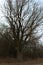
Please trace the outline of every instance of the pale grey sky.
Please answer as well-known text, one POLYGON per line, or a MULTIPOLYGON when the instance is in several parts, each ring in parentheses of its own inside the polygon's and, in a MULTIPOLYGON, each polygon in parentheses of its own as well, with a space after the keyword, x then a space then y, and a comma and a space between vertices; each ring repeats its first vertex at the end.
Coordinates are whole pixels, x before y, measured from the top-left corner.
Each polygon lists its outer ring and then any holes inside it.
MULTIPOLYGON (((2 15, 3 16, 2 12, 1 11, 1 7, 6 0, 0 0, 0 20, 2 15)), ((35 1, 39 3, 41 4, 39 5, 43 5, 43 0, 33 0, 35 1)), ((2 23, 2 22, 1 21, 1 23, 2 23)), ((4 23, 5 23, 5 22, 4 21, 4 23)))

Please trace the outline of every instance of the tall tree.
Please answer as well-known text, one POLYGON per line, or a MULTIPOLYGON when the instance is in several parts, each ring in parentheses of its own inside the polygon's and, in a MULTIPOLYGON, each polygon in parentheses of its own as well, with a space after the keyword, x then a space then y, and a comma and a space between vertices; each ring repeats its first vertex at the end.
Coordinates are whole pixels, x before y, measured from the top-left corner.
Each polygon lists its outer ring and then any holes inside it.
MULTIPOLYGON (((27 41, 29 45, 30 40, 31 40, 31 42, 34 42, 31 39, 33 36, 32 35, 35 35, 37 33, 35 32, 38 27, 39 26, 42 24, 43 15, 42 15, 43 14, 41 8, 39 6, 37 6, 37 4, 34 1, 31 0, 14 0, 14 2, 12 0, 6 0, 6 4, 4 4, 4 7, 5 9, 2 11, 4 13, 4 16, 5 16, 6 20, 10 26, 10 30, 12 31, 12 36, 11 36, 11 34, 9 34, 12 39, 13 42, 14 42, 14 45, 18 52, 18 56, 20 56, 20 53, 22 52, 22 49, 24 45, 27 44, 27 41), (13 37, 13 38, 12 37, 13 37)), ((39 40, 40 36, 39 37, 37 37, 39 40)), ((33 40, 37 38, 35 38, 33 40)))

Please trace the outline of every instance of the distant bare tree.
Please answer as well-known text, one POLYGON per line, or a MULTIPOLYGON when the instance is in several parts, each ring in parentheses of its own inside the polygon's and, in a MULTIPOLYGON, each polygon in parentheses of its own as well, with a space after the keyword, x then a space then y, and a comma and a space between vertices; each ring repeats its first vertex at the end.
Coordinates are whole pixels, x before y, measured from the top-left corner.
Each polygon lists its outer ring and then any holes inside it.
POLYGON ((36 35, 36 32, 35 32, 37 28, 37 27, 41 25, 43 21, 42 18, 43 20, 43 13, 40 7, 35 3, 33 2, 35 1, 29 0, 22 0, 18 1, 20 0, 15 0, 14 2, 11 0, 6 0, 6 4, 4 4, 4 10, 1 11, 3 12, 6 19, 6 20, 10 26, 10 30, 12 31, 12 36, 9 34, 12 39, 12 40, 14 43, 14 45, 18 52, 18 55, 19 57, 22 51, 22 47, 26 44, 27 44, 27 41, 29 45, 30 41, 30 39, 32 43, 34 43, 33 40, 34 40, 38 38, 39 40, 40 36, 36 38, 35 37, 32 41, 31 38, 32 38, 32 35, 36 35))

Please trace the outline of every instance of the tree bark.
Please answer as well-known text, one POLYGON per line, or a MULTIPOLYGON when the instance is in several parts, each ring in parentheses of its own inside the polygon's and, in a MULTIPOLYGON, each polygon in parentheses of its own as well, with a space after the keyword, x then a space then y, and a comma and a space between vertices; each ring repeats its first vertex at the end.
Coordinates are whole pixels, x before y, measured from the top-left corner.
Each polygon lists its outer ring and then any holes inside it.
POLYGON ((17 59, 18 61, 22 61, 23 59, 22 53, 18 50, 17 53, 17 59))

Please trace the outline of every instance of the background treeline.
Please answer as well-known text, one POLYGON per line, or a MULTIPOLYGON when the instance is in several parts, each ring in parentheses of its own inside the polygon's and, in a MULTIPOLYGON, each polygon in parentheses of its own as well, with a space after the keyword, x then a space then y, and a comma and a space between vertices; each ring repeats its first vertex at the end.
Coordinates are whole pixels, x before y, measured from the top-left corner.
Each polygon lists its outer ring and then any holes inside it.
MULTIPOLYGON (((6 38, 5 40, 4 37, 0 37, 0 57, 12 57, 17 58, 17 51, 15 47, 12 46, 14 46, 13 42, 9 42, 6 38)), ((34 58, 43 57, 43 46, 39 44, 35 46, 30 45, 28 46, 25 45, 22 51, 22 54, 23 58, 34 58)))

